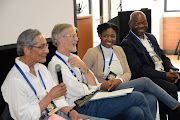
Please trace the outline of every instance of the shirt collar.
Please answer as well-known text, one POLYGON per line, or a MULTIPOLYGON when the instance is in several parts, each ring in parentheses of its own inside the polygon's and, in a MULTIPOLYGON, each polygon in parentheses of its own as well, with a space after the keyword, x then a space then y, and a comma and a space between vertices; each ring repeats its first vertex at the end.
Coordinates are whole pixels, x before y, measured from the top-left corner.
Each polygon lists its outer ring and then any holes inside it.
POLYGON ((129 30, 131 31, 133 35, 134 35, 141 41, 147 40, 147 37, 144 33, 144 39, 139 38, 136 34, 133 33, 133 31, 129 30))
MULTIPOLYGON (((30 71, 29 66, 24 63, 18 59, 20 58, 18 56, 15 60, 16 64, 18 64, 18 65, 24 72, 28 72, 29 74, 30 71)), ((34 70, 37 71, 38 71, 39 67, 39 63, 36 63, 34 66, 34 70)))
POLYGON ((111 48, 107 48, 105 47, 101 44, 102 49, 104 53, 104 54, 108 52, 110 52, 111 54, 112 50, 112 46, 111 48))
MULTIPOLYGON (((69 57, 66 56, 62 54, 57 51, 56 50, 56 54, 57 54, 63 58, 64 60, 64 61, 68 62, 69 57)), ((76 56, 74 54, 70 53, 70 56, 76 56)))

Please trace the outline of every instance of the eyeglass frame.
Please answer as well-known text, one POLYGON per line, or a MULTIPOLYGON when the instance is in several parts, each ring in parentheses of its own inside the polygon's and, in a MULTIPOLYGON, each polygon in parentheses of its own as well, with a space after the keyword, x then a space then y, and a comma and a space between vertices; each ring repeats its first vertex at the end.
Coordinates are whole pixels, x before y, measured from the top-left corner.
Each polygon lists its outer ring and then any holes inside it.
POLYGON ((47 43, 46 44, 42 44, 39 46, 34 46, 36 45, 32 46, 41 50, 43 50, 49 47, 49 44, 47 43))
POLYGON ((74 39, 76 38, 79 39, 77 35, 65 35, 61 37, 70 37, 74 39))

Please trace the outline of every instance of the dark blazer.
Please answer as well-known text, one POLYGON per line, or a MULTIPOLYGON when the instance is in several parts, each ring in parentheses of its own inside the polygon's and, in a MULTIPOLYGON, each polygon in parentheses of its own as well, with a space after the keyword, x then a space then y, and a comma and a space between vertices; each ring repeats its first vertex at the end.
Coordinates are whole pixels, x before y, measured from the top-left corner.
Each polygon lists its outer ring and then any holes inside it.
MULTIPOLYGON (((145 47, 129 33, 122 41, 122 42, 120 45, 123 49, 127 57, 128 62, 130 69, 132 73, 132 75, 131 79, 133 79, 141 77, 158 78, 165 79, 166 75, 166 73, 164 72, 160 72, 156 70, 155 69, 155 65, 145 47)), ((165 71, 169 71, 171 69, 177 69, 172 64, 169 58, 167 57, 166 56, 160 48, 155 37, 151 34, 149 33, 145 33, 151 42, 155 50, 156 54, 158 54, 161 59, 162 59, 163 63, 163 64, 165 71)))

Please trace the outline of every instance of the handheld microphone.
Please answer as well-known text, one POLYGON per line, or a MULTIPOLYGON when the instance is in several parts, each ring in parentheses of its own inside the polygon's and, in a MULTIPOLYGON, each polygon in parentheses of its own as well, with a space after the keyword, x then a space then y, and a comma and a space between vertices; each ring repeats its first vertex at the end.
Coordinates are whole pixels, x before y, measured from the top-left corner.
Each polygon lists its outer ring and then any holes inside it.
POLYGON ((62 81, 63 82, 61 70, 61 68, 60 64, 56 64, 55 69, 56 70, 59 83, 59 85, 62 81))

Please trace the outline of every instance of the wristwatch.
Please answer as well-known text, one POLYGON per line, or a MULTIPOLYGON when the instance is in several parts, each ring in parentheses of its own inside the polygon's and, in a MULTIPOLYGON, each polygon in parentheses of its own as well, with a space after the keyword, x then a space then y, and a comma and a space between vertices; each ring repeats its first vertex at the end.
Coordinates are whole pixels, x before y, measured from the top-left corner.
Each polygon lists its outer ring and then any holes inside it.
POLYGON ((87 74, 89 72, 89 68, 86 68, 84 72, 83 73, 83 74, 87 74))

